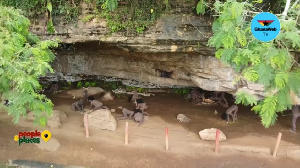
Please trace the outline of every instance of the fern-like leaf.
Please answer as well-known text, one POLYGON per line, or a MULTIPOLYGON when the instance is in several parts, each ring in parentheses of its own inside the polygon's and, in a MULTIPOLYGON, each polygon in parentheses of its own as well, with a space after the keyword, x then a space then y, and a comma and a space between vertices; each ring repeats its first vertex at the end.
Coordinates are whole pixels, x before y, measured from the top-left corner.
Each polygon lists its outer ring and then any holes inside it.
POLYGON ((229 33, 228 33, 224 35, 221 41, 222 41, 222 43, 226 49, 230 48, 234 46, 234 40, 235 42, 234 37, 235 36, 233 36, 229 33))
POLYGON ((247 106, 250 105, 252 106, 257 104, 257 100, 258 101, 256 97, 245 92, 240 91, 240 93, 239 91, 236 95, 236 99, 235 103, 238 104, 242 103, 242 104, 247 106))
POLYGON ((284 88, 287 84, 288 83, 288 79, 289 75, 285 72, 280 72, 276 74, 275 77, 275 81, 276 87, 280 88, 280 89, 284 88))
POLYGON ((277 115, 275 109, 276 111, 277 101, 277 97, 273 96, 268 96, 270 97, 266 97, 262 104, 262 106, 261 110, 259 114, 262 119, 262 124, 267 128, 268 128, 273 125, 276 121, 277 115))
POLYGON ((238 41, 240 44, 240 45, 244 47, 245 45, 246 47, 247 41, 247 40, 244 32, 239 30, 240 29, 236 28, 236 33, 238 41))
POLYGON ((244 70, 243 74, 246 79, 253 82, 257 81, 259 77, 257 71, 252 68, 248 68, 244 70))
POLYGON ((274 72, 272 68, 268 66, 263 63, 262 63, 258 66, 258 70, 257 72, 259 76, 259 78, 258 82, 264 85, 265 87, 266 85, 266 88, 270 86, 271 84, 271 82, 274 78, 274 72))

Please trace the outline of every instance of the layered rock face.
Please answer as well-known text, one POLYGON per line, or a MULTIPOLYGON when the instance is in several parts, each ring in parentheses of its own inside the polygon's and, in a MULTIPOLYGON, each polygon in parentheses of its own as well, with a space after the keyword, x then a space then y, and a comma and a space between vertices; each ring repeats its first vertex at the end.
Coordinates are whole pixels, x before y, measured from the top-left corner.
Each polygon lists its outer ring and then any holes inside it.
MULTIPOLYGON (((212 20, 207 18, 179 13, 163 16, 143 34, 136 37, 130 37, 120 33, 109 35, 106 26, 106 20, 94 20, 88 23, 77 22, 79 27, 56 25, 57 36, 51 36, 44 33, 43 25, 34 25, 32 30, 46 39, 51 39, 59 37, 63 43, 74 44, 68 49, 57 52, 57 56, 53 66, 56 72, 55 74, 49 74, 49 77, 59 77, 63 79, 71 79, 66 76, 87 75, 96 75, 132 79, 142 82, 150 82, 162 86, 190 86, 199 87, 205 90, 214 91, 223 91, 234 94, 240 87, 251 93, 261 95, 263 87, 243 82, 236 84, 233 81, 237 74, 230 67, 214 57, 214 50, 206 46, 209 36, 211 36, 211 26, 212 20)), ((80 77, 74 78, 72 80, 80 80, 80 77)), ((83 9, 88 7, 83 5, 83 9)))

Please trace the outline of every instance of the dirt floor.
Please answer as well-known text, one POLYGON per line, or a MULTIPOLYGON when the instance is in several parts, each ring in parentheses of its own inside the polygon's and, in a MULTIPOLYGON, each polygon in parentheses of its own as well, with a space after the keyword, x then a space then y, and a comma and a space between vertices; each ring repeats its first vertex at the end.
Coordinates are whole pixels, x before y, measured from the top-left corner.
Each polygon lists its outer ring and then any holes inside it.
MULTIPOLYGON (((78 112, 71 111, 70 104, 74 101, 71 96, 61 93, 53 95, 48 95, 55 105, 54 109, 63 111, 68 115, 67 119, 62 122, 62 126, 57 129, 46 128, 52 133, 52 138, 45 146, 32 144, 26 144, 19 146, 12 138, 20 131, 28 131, 36 129, 41 130, 46 129, 31 125, 33 123, 23 120, 17 125, 11 124, 11 118, 7 117, 4 113, 0 114, 0 159, 4 162, 10 159, 25 159, 62 164, 78 165, 96 168, 101 167, 170 167, 219 167, 229 168, 240 167, 238 168, 247 167, 255 168, 262 167, 284 167, 294 168, 299 167, 300 161, 282 157, 274 159, 267 155, 260 153, 250 154, 237 152, 228 148, 222 148, 222 145, 240 145, 257 147, 274 148, 278 132, 283 132, 282 141, 279 149, 278 154, 286 149, 300 149, 300 138, 299 133, 294 134, 289 131, 291 124, 291 115, 284 116, 280 116, 276 124, 268 129, 263 127, 258 116, 247 107, 239 107, 238 118, 238 123, 227 123, 219 116, 227 109, 217 106, 204 106, 194 105, 188 102, 183 98, 174 94, 160 93, 155 96, 143 98, 149 107, 147 111, 150 115, 140 127, 136 127, 133 121, 126 120, 117 121, 119 126, 115 132, 90 128, 90 137, 85 139, 85 130, 82 123, 83 115, 78 112), (201 140, 198 133, 202 130, 208 128, 217 128, 225 133, 227 140, 221 142, 221 152, 216 155, 213 151, 214 142, 201 140), (124 146, 124 129, 126 121, 129 121, 129 144, 124 146), (165 147, 164 130, 166 126, 169 130, 170 148, 166 152, 165 147), (189 117, 191 121, 187 123, 180 123, 176 120, 176 116, 181 113, 189 117)), ((134 104, 127 101, 127 97, 120 97, 115 100, 104 102, 105 106, 116 109, 114 116, 121 114, 121 110, 116 108, 120 105, 129 109, 134 109, 134 104)), ((90 105, 86 103, 86 109, 90 105)))

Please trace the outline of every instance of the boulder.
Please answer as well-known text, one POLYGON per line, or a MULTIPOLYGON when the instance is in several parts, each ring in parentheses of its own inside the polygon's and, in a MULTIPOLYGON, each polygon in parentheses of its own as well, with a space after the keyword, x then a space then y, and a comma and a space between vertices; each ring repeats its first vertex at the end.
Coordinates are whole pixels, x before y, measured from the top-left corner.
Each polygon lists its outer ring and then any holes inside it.
MULTIPOLYGON (((97 110, 88 114, 88 119, 89 127, 93 128, 106 130, 115 131, 117 127, 117 123, 115 119, 112 115, 110 110, 106 109, 101 109, 97 110)), ((84 122, 84 117, 83 120, 84 122)))
POLYGON ((52 116, 50 117, 48 117, 47 126, 49 126, 51 128, 57 128, 61 126, 61 121, 62 121, 67 118, 67 116, 64 112, 57 110, 53 110, 52 116))
MULTIPOLYGON (((61 121, 65 120, 67 117, 67 116, 64 112, 57 110, 53 110, 53 112, 51 116, 49 118, 48 116, 47 125, 48 126, 51 128, 57 128, 61 126, 61 121)), ((32 120, 36 119, 35 118, 34 112, 28 112, 27 115, 27 119, 32 120)))
MULTIPOLYGON (((88 96, 92 96, 99 95, 104 92, 106 91, 99 87, 89 87, 87 91, 88 91, 88 96)), ((65 92, 73 97, 75 96, 75 98, 83 98, 83 94, 84 88, 80 88, 82 89, 70 90, 69 90, 65 92)))
MULTIPOLYGON (((205 129, 199 132, 200 138, 204 140, 210 140, 214 141, 216 137, 216 130, 218 129, 214 128, 209 128, 211 129, 205 129)), ((220 130, 219 139, 221 141, 227 140, 226 139, 226 137, 224 133, 220 130)))
POLYGON ((188 122, 192 119, 190 119, 186 116, 183 114, 178 114, 177 116, 177 120, 180 122, 188 122))
POLYGON ((103 101, 107 101, 114 100, 114 96, 110 93, 112 92, 106 92, 101 99, 103 101))

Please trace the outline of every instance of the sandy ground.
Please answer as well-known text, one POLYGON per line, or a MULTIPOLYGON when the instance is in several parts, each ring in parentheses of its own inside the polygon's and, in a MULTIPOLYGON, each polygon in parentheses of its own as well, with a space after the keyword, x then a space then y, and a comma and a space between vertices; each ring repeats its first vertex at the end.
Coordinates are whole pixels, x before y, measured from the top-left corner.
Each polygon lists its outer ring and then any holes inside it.
MULTIPOLYGON (((67 98, 65 94, 61 93, 53 95, 49 95, 55 105, 54 109, 64 111, 68 115, 67 119, 62 122, 62 127, 58 129, 53 129, 47 128, 52 134, 52 139, 46 143, 42 143, 38 146, 34 144, 28 144, 19 146, 13 139, 14 135, 21 131, 28 131, 36 129, 41 130, 45 129, 33 125, 27 121, 21 121, 17 126, 10 123, 11 119, 2 113, 0 117, 0 159, 4 162, 9 159, 25 159, 56 163, 59 164, 67 164, 91 167, 171 167, 229 167, 227 168, 240 167, 287 167, 291 168, 299 166, 300 161, 282 157, 273 159, 268 155, 260 153, 253 154, 237 152, 231 149, 230 145, 235 146, 242 145, 270 149, 274 148, 278 132, 283 132, 282 141, 277 155, 284 155, 284 151, 288 149, 300 149, 300 135, 289 132, 291 119, 291 115, 279 117, 276 124, 268 129, 264 128, 260 122, 260 118, 252 112, 246 107, 240 107, 238 114, 238 122, 233 124, 228 124, 219 117, 226 109, 216 106, 200 106, 194 105, 188 102, 181 97, 173 94, 160 94, 153 97, 143 97, 149 107, 147 111, 150 115, 143 125, 136 127, 133 121, 126 120, 118 121, 118 127, 115 132, 111 131, 90 129, 90 137, 85 139, 85 130, 82 123, 83 115, 77 112, 71 111, 70 104, 74 101, 71 97, 67 98), (198 132, 206 128, 218 128, 222 130, 228 139, 221 143, 221 148, 220 153, 216 154, 213 152, 214 142, 206 141, 200 139, 198 132), (192 120, 187 123, 179 123, 175 117, 180 113, 187 115, 192 120), (129 121, 129 144, 124 146, 124 130, 126 121, 129 121), (170 147, 168 151, 165 150, 164 130, 167 126, 169 130, 170 147), (217 116, 213 111, 218 110, 217 116)), ((117 108, 119 105, 130 109, 134 108, 134 104, 127 101, 127 97, 120 97, 113 101, 103 102, 107 107, 117 109, 113 116, 121 115, 121 110, 117 108)), ((87 102, 86 109, 90 105, 87 102)))

